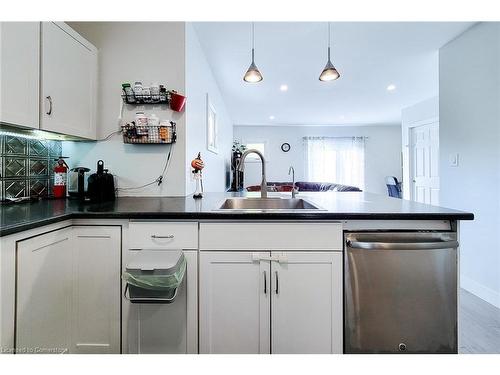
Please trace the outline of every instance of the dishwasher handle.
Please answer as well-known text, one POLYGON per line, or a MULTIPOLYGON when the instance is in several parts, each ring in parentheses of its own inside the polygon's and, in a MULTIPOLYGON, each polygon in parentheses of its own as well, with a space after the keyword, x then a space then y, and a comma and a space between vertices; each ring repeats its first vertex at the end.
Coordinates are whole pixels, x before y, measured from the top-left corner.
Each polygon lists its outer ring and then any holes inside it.
POLYGON ((453 240, 451 241, 420 242, 410 243, 402 242, 404 243, 392 242, 366 242, 346 240, 347 247, 358 249, 369 250, 427 250, 442 249, 457 248, 459 245, 458 241, 453 240))

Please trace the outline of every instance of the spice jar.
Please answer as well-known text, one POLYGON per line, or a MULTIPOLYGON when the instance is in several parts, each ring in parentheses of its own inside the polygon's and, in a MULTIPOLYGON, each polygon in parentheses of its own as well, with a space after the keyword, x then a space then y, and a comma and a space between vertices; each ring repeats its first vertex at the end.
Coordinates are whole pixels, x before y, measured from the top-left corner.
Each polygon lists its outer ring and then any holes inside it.
POLYGON ((172 126, 167 120, 163 120, 160 124, 159 133, 159 137, 162 142, 169 142, 171 141, 172 131, 172 126))
POLYGON ((142 88, 143 90, 142 82, 138 81, 137 80, 134 84, 133 91, 135 98, 136 101, 141 102, 142 94, 142 88))
POLYGON ((150 103, 151 101, 151 92, 150 87, 143 87, 142 90, 142 98, 144 103, 150 103))
POLYGON ((136 113, 135 118, 135 122, 136 126, 147 126, 148 124, 148 119, 146 115, 141 111, 137 112, 136 113))
POLYGON ((167 92, 166 88, 162 85, 160 85, 159 88, 159 101, 162 103, 166 103, 167 101, 167 92))
POLYGON ((154 104, 155 103, 159 102, 160 98, 160 88, 158 84, 156 83, 152 83, 150 87, 151 100, 154 104))
POLYGON ((137 129, 137 135, 147 135, 148 133, 148 119, 144 112, 137 112, 135 118, 135 122, 137 129))
POLYGON ((125 96, 126 101, 129 103, 133 103, 135 102, 134 93, 130 83, 123 83, 122 85, 122 89, 125 96))
POLYGON ((155 114, 151 114, 148 119, 148 125, 151 126, 158 127, 159 123, 159 118, 155 114))

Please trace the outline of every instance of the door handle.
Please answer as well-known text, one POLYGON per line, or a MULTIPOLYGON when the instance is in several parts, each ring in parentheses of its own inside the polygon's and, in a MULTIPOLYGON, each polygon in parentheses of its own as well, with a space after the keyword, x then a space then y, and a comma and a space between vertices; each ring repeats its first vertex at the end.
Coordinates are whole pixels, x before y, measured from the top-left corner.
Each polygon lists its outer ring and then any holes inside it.
POLYGON ((46 113, 47 115, 51 115, 52 111, 52 99, 50 95, 46 97, 47 100, 49 104, 49 108, 46 113))
POLYGON ((154 239, 173 239, 174 237, 174 235, 163 235, 165 236, 157 235, 151 235, 151 238, 154 239))
POLYGON ((278 295, 279 293, 279 280, 278 271, 275 271, 275 277, 276 283, 275 294, 278 295))
POLYGON ((407 243, 385 242, 366 242, 346 240, 347 247, 368 250, 429 250, 442 249, 457 248, 459 245, 458 241, 448 241, 426 242, 407 243))
POLYGON ((265 271, 263 272, 264 280, 264 294, 267 294, 267 272, 265 271))
POLYGON ((61 239, 57 241, 51 243, 32 250, 32 252, 38 251, 42 249, 47 248, 47 247, 55 245, 68 240, 69 238, 66 237, 66 238, 61 239))
POLYGON ((285 253, 277 255, 267 255, 269 254, 262 255, 262 253, 252 253, 252 261, 256 262, 259 261, 274 261, 280 263, 286 263, 288 262, 288 258, 286 254, 285 253))
POLYGON ((81 238, 93 238, 104 239, 108 239, 112 237, 108 235, 79 235, 76 237, 81 238))

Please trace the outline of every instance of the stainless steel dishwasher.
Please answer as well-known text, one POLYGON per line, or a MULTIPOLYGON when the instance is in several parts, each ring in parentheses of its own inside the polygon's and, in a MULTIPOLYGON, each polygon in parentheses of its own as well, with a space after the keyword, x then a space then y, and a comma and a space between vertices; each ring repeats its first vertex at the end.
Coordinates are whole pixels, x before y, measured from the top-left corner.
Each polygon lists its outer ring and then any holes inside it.
POLYGON ((344 308, 345 312, 344 329, 344 352, 349 353, 457 353, 457 251, 458 245, 456 232, 346 232, 344 237, 345 243, 344 268, 344 308))

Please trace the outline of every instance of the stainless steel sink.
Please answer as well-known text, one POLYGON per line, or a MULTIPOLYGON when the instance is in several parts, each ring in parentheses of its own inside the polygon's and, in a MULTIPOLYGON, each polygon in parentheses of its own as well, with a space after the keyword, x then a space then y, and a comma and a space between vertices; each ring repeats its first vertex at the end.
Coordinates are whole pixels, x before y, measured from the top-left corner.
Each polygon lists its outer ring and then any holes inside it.
POLYGON ((272 211, 295 210, 324 210, 310 202, 300 198, 227 198, 217 210, 223 210, 256 211, 272 211))

